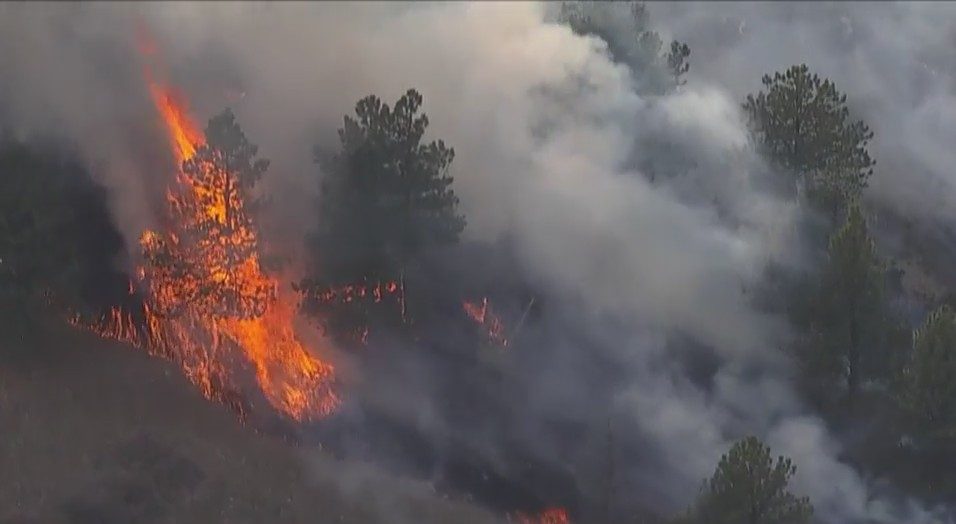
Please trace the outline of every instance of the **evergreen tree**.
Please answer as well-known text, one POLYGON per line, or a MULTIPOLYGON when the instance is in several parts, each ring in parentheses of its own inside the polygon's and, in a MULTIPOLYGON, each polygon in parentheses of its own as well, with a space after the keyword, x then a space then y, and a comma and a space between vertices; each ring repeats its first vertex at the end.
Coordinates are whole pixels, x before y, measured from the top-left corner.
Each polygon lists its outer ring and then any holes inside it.
POLYGON ((813 513, 812 505, 806 497, 797 497, 788 491, 788 483, 797 470, 789 458, 780 456, 774 461, 768 448, 755 437, 748 437, 734 444, 728 453, 722 456, 713 476, 705 482, 699 499, 687 514, 675 521, 690 524, 798 524, 809 523, 813 513))
POLYGON ((922 429, 933 433, 948 436, 956 436, 956 313, 948 306, 944 305, 929 315, 922 326, 914 332, 912 353, 903 370, 903 403, 917 419, 922 429))
MULTIPOLYGON (((403 278, 408 265, 428 247, 457 243, 466 219, 456 211, 459 201, 451 187, 454 178, 448 173, 455 152, 441 140, 421 143, 429 122, 426 114, 419 114, 423 97, 411 88, 391 108, 372 95, 357 102, 354 118, 346 116, 339 134, 341 150, 330 157, 317 148, 316 160, 325 171, 321 186, 319 227, 310 241, 315 264, 310 277, 302 283, 306 293, 306 307, 325 309, 327 305, 319 297, 323 290, 349 285, 376 286, 383 282, 400 282, 405 293, 403 278)), ((332 306, 336 313, 328 317, 330 324, 340 324, 347 333, 365 327, 368 311, 364 300, 351 300, 349 305, 340 304, 332 306)))
MULTIPOLYGON (((230 173, 241 191, 246 210, 250 211, 257 201, 251 191, 266 172, 271 162, 267 159, 257 159, 258 146, 249 142, 238 123, 232 110, 228 108, 210 119, 205 130, 206 143, 197 148, 196 154, 191 160, 195 163, 211 163, 220 171, 230 173)), ((196 169, 187 162, 187 168, 196 169)))
POLYGON ((22 327, 22 320, 35 319, 33 314, 45 310, 57 313, 94 313, 126 293, 126 278, 117 267, 122 249, 122 238, 113 223, 107 207, 106 191, 93 181, 88 171, 79 164, 73 155, 58 148, 24 144, 13 140, 3 140, 0 144, 0 306, 3 310, 0 316, 22 327))
POLYGON ((882 356, 877 352, 885 343, 885 336, 892 325, 884 299, 885 265, 877 253, 875 245, 869 235, 865 218, 859 204, 852 204, 849 209, 845 222, 830 238, 826 260, 804 329, 810 335, 803 357, 805 375, 823 386, 816 391, 823 398, 832 398, 834 382, 844 382, 848 398, 852 401, 859 389, 862 380, 878 373, 882 356))
POLYGON ((183 183, 174 192, 173 211, 176 215, 174 236, 168 237, 149 232, 143 239, 144 255, 150 269, 152 295, 169 298, 162 303, 163 313, 177 315, 185 308, 198 306, 201 310, 219 316, 251 317, 262 314, 274 291, 269 282, 256 278, 260 256, 253 206, 257 203, 251 191, 268 167, 268 160, 256 159, 257 146, 250 144, 236 122, 229 109, 210 119, 205 132, 206 139, 182 165, 183 183))
POLYGON ((596 36, 606 42, 611 59, 629 67, 639 91, 646 94, 664 94, 685 83, 683 76, 689 69, 690 47, 674 40, 666 53, 663 49, 663 40, 657 32, 650 29, 650 18, 644 2, 618 1, 605 2, 581 1, 566 1, 561 4, 560 21, 567 24, 576 34, 596 36))
POLYGON ((839 92, 831 81, 810 73, 806 65, 796 65, 783 72, 764 76, 762 82, 766 90, 754 95, 748 95, 743 107, 748 116, 755 140, 769 158, 798 178, 813 202, 835 219, 865 188, 875 162, 869 155, 867 145, 874 135, 863 121, 851 121, 845 95, 839 92))
POLYGON ((690 65, 688 60, 690 53, 690 48, 686 43, 682 43, 675 40, 671 42, 670 50, 666 57, 668 67, 673 79, 674 86, 678 87, 683 85, 687 82, 682 78, 689 70, 690 65))

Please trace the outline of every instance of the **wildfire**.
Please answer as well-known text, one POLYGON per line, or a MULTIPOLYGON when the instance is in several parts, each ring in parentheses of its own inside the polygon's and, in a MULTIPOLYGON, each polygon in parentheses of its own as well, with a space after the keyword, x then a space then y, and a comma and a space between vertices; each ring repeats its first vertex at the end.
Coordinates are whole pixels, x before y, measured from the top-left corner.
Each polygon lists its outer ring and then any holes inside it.
POLYGON ((375 303, 379 303, 389 296, 397 296, 401 301, 402 297, 400 285, 396 281, 380 282, 371 285, 367 284, 349 284, 338 287, 308 290, 308 299, 324 304, 339 303, 350 303, 360 300, 370 300, 375 303))
POLYGON ((204 142, 202 134, 188 116, 187 109, 184 99, 177 91, 163 86, 153 81, 147 69, 146 75, 150 92, 154 105, 161 115, 166 125, 174 150, 175 155, 179 165, 193 156, 196 152, 196 148, 204 142))
POLYGON ((483 297, 480 304, 468 301, 464 301, 462 305, 465 312, 475 323, 482 327, 488 340, 497 345, 503 347, 507 347, 508 343, 504 325, 498 316, 491 310, 487 297, 483 297))
POLYGON ((239 369, 250 366, 260 390, 275 409, 296 420, 314 420, 334 411, 340 401, 332 389, 334 367, 315 358, 298 339, 292 327, 296 312, 294 294, 280 290, 277 278, 264 272, 259 262, 259 241, 252 215, 247 212, 237 173, 228 172, 222 153, 206 146, 204 137, 190 117, 183 97, 156 80, 147 67, 144 72, 155 107, 166 127, 174 158, 180 167, 174 185, 166 192, 170 226, 163 231, 144 230, 140 242, 145 263, 139 269, 140 287, 146 294, 142 324, 135 321, 132 314, 117 308, 89 327, 100 335, 130 343, 179 362, 188 378, 209 398, 227 402, 242 388, 239 369))
POLYGON ((369 312, 371 306, 386 303, 390 306, 398 306, 403 324, 407 322, 404 285, 401 281, 388 280, 371 282, 363 278, 362 282, 331 286, 310 281, 294 286, 295 290, 299 292, 306 308, 319 312, 323 320, 318 324, 326 334, 332 333, 344 341, 367 347, 370 329, 367 321, 358 319, 369 312), (345 306, 353 309, 353 313, 360 313, 344 321, 328 310, 329 306, 345 306), (333 329, 330 323, 338 321, 333 329))
POLYGON ((516 514, 516 522, 519 524, 570 524, 570 519, 566 510, 562 508, 549 508, 536 515, 529 515, 522 513, 516 514))

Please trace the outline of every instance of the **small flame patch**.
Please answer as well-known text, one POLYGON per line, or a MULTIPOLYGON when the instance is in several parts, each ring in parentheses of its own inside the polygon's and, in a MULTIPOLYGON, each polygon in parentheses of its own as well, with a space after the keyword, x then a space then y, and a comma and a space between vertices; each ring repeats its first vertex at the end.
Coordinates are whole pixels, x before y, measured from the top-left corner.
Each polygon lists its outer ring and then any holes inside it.
POLYGON ((480 326, 486 337, 492 343, 503 348, 508 346, 508 340, 505 334, 505 328, 503 323, 497 315, 492 310, 487 297, 483 297, 480 302, 463 301, 462 305, 463 309, 467 316, 480 326))

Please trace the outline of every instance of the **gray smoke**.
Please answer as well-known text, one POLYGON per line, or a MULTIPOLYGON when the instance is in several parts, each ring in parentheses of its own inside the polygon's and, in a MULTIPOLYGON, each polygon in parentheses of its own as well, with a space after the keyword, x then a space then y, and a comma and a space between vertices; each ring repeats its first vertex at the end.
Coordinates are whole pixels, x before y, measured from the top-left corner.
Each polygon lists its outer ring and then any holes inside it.
POLYGON ((648 7, 655 21, 670 34, 686 42, 693 48, 694 61, 689 80, 715 82, 739 98, 760 88, 760 76, 804 62, 815 72, 834 81, 845 94, 857 117, 865 119, 876 134, 871 152, 878 162, 868 196, 915 218, 953 221, 951 201, 956 180, 952 175, 954 130, 952 116, 956 66, 951 51, 956 35, 956 6, 946 3, 906 2, 787 4, 713 4, 707 3, 652 4, 648 7))
MULTIPOLYGON (((800 209, 765 190, 769 170, 751 149, 738 107, 743 95, 758 88, 761 75, 804 60, 852 95, 879 136, 875 153, 880 162, 873 193, 910 211, 931 212, 951 188, 944 110, 952 104, 942 40, 915 45, 916 31, 942 38, 950 6, 889 5, 869 6, 652 5, 652 20, 693 48, 690 82, 677 93, 657 98, 638 95, 627 67, 610 61, 605 43, 555 23, 544 5, 527 3, 355 4, 208 4, 162 3, 131 5, 0 5, 0 112, 21 133, 55 133, 81 145, 115 192, 115 215, 130 239, 153 220, 150 191, 163 170, 145 166, 130 129, 165 145, 140 79, 134 34, 137 19, 151 27, 174 82, 190 95, 195 111, 204 118, 230 102, 225 92, 245 93, 233 106, 247 135, 273 163, 267 189, 280 202, 275 217, 289 243, 301 237, 313 219, 318 174, 311 163, 311 146, 334 143, 334 131, 359 98, 372 92, 390 103, 409 87, 420 89, 431 123, 430 134, 456 147, 455 187, 469 221, 468 240, 514 237, 522 269, 540 278, 578 321, 555 332, 581 329, 588 344, 565 340, 529 379, 541 412, 577 414, 604 410, 586 405, 588 385, 578 382, 575 364, 600 355, 628 372, 609 408, 620 426, 643 442, 646 460, 623 466, 638 497, 662 512, 686 506, 732 440, 754 432, 799 464, 798 491, 810 496, 826 522, 937 522, 927 512, 882 500, 873 483, 839 460, 841 450, 819 419, 807 414, 791 387, 787 358, 781 350, 789 335, 786 322, 753 308, 750 296, 768 262, 800 264, 802 253, 795 230, 800 209), (689 378, 672 350, 675 337, 692 339, 719 362, 708 384, 689 378), (686 166, 679 175, 650 179, 644 166, 679 162, 686 166)), ((585 422, 600 427, 603 419, 592 415, 585 422)))

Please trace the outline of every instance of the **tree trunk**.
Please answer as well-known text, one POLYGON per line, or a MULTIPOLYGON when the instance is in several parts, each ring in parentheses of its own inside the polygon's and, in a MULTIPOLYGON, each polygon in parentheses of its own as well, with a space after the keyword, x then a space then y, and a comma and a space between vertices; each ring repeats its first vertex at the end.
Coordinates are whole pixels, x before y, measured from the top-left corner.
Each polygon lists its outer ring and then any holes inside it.
POLYGON ((849 334, 850 342, 848 351, 847 390, 848 405, 852 409, 859 385, 860 347, 860 336, 858 323, 855 314, 851 316, 849 327, 849 334))

